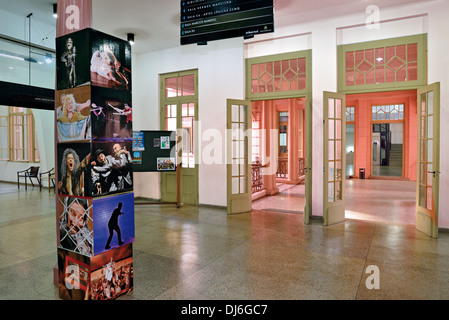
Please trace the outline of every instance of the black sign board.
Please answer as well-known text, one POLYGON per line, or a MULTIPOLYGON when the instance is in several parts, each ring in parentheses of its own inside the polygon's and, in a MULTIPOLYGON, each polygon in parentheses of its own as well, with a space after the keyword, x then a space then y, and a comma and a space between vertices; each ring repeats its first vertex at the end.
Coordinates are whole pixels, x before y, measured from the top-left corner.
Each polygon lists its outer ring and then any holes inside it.
POLYGON ((176 171, 176 131, 133 131, 133 171, 136 172, 171 172, 176 171))
POLYGON ((259 34, 274 32, 273 0, 200 0, 181 0, 180 23, 181 45, 196 43, 203 43, 210 41, 236 37, 243 37, 247 38, 259 34))

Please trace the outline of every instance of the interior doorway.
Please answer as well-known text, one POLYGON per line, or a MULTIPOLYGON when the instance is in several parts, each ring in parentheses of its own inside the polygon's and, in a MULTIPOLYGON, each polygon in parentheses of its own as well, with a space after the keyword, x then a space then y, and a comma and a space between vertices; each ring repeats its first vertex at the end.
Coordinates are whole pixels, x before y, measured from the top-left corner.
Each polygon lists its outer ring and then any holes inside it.
POLYGON ((346 218, 380 222, 394 224, 415 224, 415 217, 417 157, 417 90, 412 90, 346 95, 346 171, 346 218))
POLYGON ((284 99, 257 101, 252 102, 252 126, 253 130, 252 141, 252 209, 304 214, 306 202, 306 176, 305 172, 306 152, 306 98, 292 98, 284 99))

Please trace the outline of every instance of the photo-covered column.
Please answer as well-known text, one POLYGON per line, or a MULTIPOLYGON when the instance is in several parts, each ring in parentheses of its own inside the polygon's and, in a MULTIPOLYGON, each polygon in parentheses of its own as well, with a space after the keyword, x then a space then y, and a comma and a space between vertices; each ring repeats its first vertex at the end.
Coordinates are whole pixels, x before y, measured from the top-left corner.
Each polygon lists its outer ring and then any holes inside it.
POLYGON ((58 35, 56 41, 57 64, 55 106, 57 170, 57 201, 58 281, 60 298, 70 300, 90 299, 95 300, 114 299, 133 290, 133 263, 132 244, 135 238, 134 225, 134 204, 132 158, 131 50, 129 42, 89 28, 92 19, 86 19, 82 14, 91 15, 91 2, 83 0, 79 1, 58 1, 58 35))

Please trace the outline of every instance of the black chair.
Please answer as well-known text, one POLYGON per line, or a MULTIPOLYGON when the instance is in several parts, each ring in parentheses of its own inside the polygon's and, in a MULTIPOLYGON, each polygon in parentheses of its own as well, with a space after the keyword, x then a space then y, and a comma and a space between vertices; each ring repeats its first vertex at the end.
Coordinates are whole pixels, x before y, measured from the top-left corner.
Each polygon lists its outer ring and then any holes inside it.
POLYGON ((43 172, 39 174, 40 180, 40 191, 42 188, 42 176, 47 174, 48 184, 49 193, 52 186, 50 185, 52 184, 54 188, 55 186, 55 175, 54 168, 53 168, 48 171, 44 172, 43 172))
POLYGON ((20 188, 19 180, 21 176, 25 178, 25 189, 27 189, 27 178, 29 179, 33 187, 34 187, 34 182, 33 184, 32 178, 38 179, 37 180, 40 187, 41 183, 39 177, 39 171, 40 167, 39 166, 35 167, 33 166, 25 170, 19 171, 17 173, 18 188, 20 188))

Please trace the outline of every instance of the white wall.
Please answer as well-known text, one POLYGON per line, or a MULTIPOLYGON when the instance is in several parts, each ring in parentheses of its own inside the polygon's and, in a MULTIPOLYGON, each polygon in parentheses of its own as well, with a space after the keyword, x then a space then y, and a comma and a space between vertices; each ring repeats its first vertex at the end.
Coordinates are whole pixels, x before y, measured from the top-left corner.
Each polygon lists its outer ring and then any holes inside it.
MULTIPOLYGON (((441 82, 441 129, 446 128, 449 124, 448 102, 449 68, 449 42, 445 40, 449 29, 449 1, 437 1, 385 9, 380 8, 380 21, 390 21, 381 23, 379 29, 368 28, 364 25, 368 16, 365 12, 328 19, 276 28, 276 32, 247 42, 243 49, 239 39, 214 42, 205 47, 190 46, 142 55, 137 58, 138 87, 134 87, 135 112, 136 118, 135 129, 157 129, 159 120, 158 105, 159 107, 157 74, 194 68, 199 68, 200 121, 202 119, 202 129, 215 128, 223 132, 225 124, 225 98, 243 98, 244 82, 244 57, 265 55, 298 50, 312 49, 313 87, 313 190, 312 211, 315 216, 322 216, 323 154, 322 116, 323 91, 337 91, 337 65, 336 48, 337 44, 359 42, 411 35, 428 31, 428 52, 429 50, 428 82, 441 82)), ((219 205, 225 205, 226 201, 226 170, 224 166, 211 166, 201 165, 200 170, 200 203, 219 205)), ((449 163, 441 161, 440 192, 440 227, 449 228, 449 213, 443 209, 449 207, 449 177, 443 173, 449 172, 449 163)), ((441 138, 441 160, 449 157, 449 138, 442 133, 441 138)))
MULTIPOLYGON (((428 83, 441 82, 441 127, 443 131, 449 124, 449 111, 448 107, 449 97, 448 87, 449 83, 449 58, 447 54, 449 50, 449 43, 446 39, 449 28, 449 5, 448 1, 437 1, 385 9, 380 8, 380 21, 396 20, 380 24, 380 29, 369 29, 363 25, 368 17, 365 12, 318 21, 305 24, 300 23, 283 28, 277 28, 276 33, 266 37, 276 43, 276 37, 282 38, 282 46, 285 46, 285 38, 290 34, 311 33, 312 42, 313 86, 313 171, 312 209, 313 215, 322 216, 322 190, 323 178, 322 171, 323 163, 322 154, 323 144, 322 123, 323 119, 322 110, 322 99, 323 91, 337 91, 336 44, 360 42, 411 35, 428 31, 428 83), (413 17, 413 19, 402 19, 407 17, 413 17)), ((449 176, 443 172, 449 172, 449 162, 443 160, 449 157, 449 137, 442 132, 441 137, 440 160, 440 171, 444 173, 440 174, 440 216, 439 221, 440 227, 449 228, 449 212, 443 209, 449 207, 449 176)), ((297 39, 291 38, 292 42, 297 39)))
MULTIPOLYGON (((139 55, 133 61, 133 71, 135 78, 133 86, 133 130, 159 130, 159 74, 194 69, 198 69, 199 115, 200 134, 199 139, 200 148, 199 181, 199 203, 220 206, 226 206, 226 167, 224 163, 225 155, 226 99, 244 99, 244 76, 243 39, 229 39, 221 41, 210 42, 207 46, 190 45, 177 47, 172 49, 139 55), (204 164, 202 154, 202 150, 210 150, 212 140, 207 134, 216 135, 220 134, 222 138, 222 149, 217 151, 223 153, 220 163, 204 164)), ((155 199, 160 198, 160 178, 158 173, 136 173, 135 195, 155 199)))

